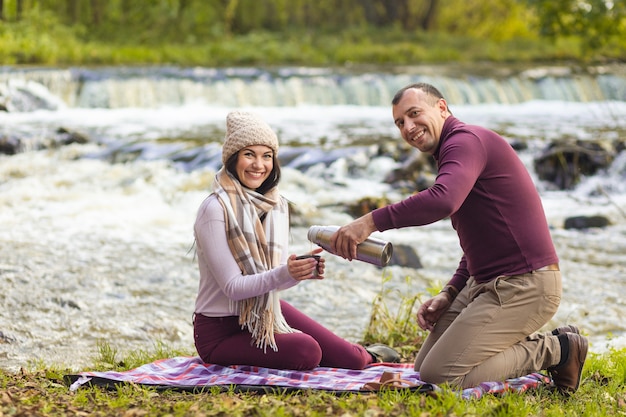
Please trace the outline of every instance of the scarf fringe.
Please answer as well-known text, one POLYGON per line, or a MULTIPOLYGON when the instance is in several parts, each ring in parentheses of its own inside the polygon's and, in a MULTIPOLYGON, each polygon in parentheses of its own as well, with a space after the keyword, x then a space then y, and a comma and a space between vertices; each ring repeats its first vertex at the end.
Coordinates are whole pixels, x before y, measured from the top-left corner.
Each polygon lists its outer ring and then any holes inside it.
POLYGON ((255 346, 262 349, 266 353, 268 345, 273 351, 278 351, 278 347, 275 339, 275 334, 280 334, 295 333, 299 331, 290 327, 282 314, 280 306, 280 301, 275 293, 265 294, 266 299, 265 308, 261 308, 263 303, 256 303, 257 297, 241 301, 241 309, 239 318, 239 322, 242 328, 247 328, 250 332, 255 342, 255 346), (254 323, 259 324, 254 327, 254 323))

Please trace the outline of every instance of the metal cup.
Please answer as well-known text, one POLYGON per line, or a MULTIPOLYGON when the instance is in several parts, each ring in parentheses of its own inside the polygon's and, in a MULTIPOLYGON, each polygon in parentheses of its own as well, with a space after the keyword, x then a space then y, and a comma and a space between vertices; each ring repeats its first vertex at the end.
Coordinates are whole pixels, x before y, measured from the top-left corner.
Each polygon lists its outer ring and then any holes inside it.
POLYGON ((303 259, 314 258, 316 261, 316 266, 313 273, 313 276, 319 276, 319 272, 318 268, 320 259, 321 259, 321 255, 303 255, 295 257, 298 260, 303 259))

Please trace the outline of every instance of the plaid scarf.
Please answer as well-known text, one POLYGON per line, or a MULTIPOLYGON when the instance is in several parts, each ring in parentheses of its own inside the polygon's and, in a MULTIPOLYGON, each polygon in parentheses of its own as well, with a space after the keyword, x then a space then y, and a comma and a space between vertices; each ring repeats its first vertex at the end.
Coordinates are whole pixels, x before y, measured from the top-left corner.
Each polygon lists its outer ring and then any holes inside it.
MULTIPOLYGON (((230 249, 243 274, 250 275, 270 270, 278 266, 283 252, 287 247, 289 221, 288 216, 288 205, 285 199, 279 194, 276 186, 265 194, 260 194, 245 187, 223 168, 216 175, 213 189, 225 211, 226 233, 230 249)), ((289 326, 282 314, 278 295, 276 291, 271 291, 265 294, 236 302, 239 313, 239 323, 249 330, 256 345, 266 351, 268 344, 274 351, 278 350, 275 340, 274 334, 297 332, 289 326)))

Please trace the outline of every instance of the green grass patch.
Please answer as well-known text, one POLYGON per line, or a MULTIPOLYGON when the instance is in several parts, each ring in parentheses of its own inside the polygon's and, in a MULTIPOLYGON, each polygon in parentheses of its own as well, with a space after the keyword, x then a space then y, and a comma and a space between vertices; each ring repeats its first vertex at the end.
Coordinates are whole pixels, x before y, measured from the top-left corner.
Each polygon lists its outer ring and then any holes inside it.
POLYGON ((548 39, 523 37, 503 40, 483 39, 440 32, 406 32, 393 27, 387 28, 360 27, 348 28, 341 31, 315 31, 299 28, 290 28, 280 32, 258 31, 236 36, 226 35, 218 31, 210 36, 192 37, 184 41, 159 36, 147 37, 132 33, 106 37, 100 36, 79 25, 70 27, 62 24, 50 12, 31 13, 22 21, 5 21, 0 26, 0 62, 6 65, 32 65, 55 66, 88 65, 168 65, 217 67, 232 66, 278 66, 291 65, 314 66, 375 65, 417 65, 422 64, 487 62, 518 63, 534 63, 573 62, 590 63, 623 60, 626 40, 618 38, 609 38, 603 47, 592 50, 583 47, 584 40, 573 36, 552 41, 548 39))
MULTIPOLYGON (((583 370, 583 380, 579 391, 569 399, 544 388, 522 393, 512 393, 502 396, 487 395, 477 400, 461 400, 455 391, 446 388, 435 398, 406 391, 387 391, 376 394, 349 394, 338 396, 316 391, 264 394, 224 392, 217 388, 210 388, 200 393, 179 392, 171 390, 160 391, 132 384, 120 384, 114 391, 98 387, 83 387, 71 393, 63 381, 63 375, 76 372, 47 366, 42 363, 34 364, 32 370, 22 369, 18 374, 0 370, 0 416, 107 416, 112 415, 135 416, 332 416, 498 416, 623 416, 626 412, 626 349, 614 350, 601 354, 590 354, 583 370)), ((415 313, 422 297, 431 295, 389 289, 390 276, 384 275, 379 295, 373 301, 372 317, 365 333, 363 343, 380 342, 394 346, 401 351, 405 360, 411 361, 425 335, 415 324, 415 313)), ((86 370, 127 370, 159 359, 196 353, 172 349, 161 343, 156 343, 152 350, 132 352, 122 357, 117 350, 106 342, 100 342, 94 360, 94 366, 86 370)), ((431 293, 438 291, 438 284, 426 290, 431 293)), ((410 279, 406 283, 410 289, 410 279)))

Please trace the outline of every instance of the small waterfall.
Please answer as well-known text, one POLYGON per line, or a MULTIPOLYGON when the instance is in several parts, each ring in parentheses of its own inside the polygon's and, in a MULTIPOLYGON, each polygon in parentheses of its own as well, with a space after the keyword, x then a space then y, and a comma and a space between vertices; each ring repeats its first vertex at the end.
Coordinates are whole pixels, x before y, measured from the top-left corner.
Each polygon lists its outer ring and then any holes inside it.
MULTIPOLYGON (((343 70, 300 68, 285 68, 277 70, 268 70, 252 68, 183 68, 169 67, 135 68, 126 67, 91 69, 82 68, 60 69, 16 69, 5 67, 0 69, 0 103, 9 101, 16 91, 24 91, 29 83, 39 83, 69 107, 90 108, 123 108, 127 107, 148 108, 183 105, 196 102, 223 107, 257 106, 276 107, 307 105, 325 106, 330 105, 388 106, 395 92, 409 83, 428 82, 438 87, 452 105, 501 104, 514 104, 534 100, 551 100, 581 102, 598 101, 626 101, 626 70, 618 68, 610 71, 598 68, 581 73, 559 67, 528 70, 505 76, 487 75, 448 75, 442 70, 413 68, 400 72, 348 72, 343 70)), ((28 106, 17 106, 16 111, 29 111, 28 106)), ((46 101, 40 93, 37 100, 46 101)))

